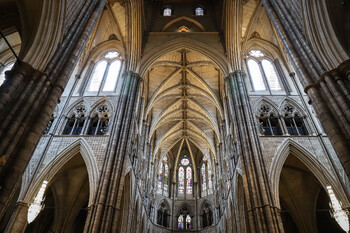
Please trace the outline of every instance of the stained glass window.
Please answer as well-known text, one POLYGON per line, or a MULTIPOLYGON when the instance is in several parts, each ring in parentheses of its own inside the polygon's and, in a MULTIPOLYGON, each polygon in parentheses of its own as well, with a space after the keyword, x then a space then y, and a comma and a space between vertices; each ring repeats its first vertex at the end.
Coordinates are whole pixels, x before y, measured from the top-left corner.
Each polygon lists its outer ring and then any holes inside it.
POLYGON ((180 215, 178 219, 178 229, 184 229, 184 220, 183 215, 180 215))
POLYGON ((179 170, 179 186, 178 188, 179 194, 184 194, 184 184, 185 172, 183 167, 180 167, 179 170))
POLYGON ((277 75, 275 71, 275 69, 273 65, 269 60, 265 59, 263 59, 262 62, 262 66, 264 70, 269 87, 272 91, 278 91, 282 89, 278 79, 277 75))
POLYGON ((203 163, 201 169, 201 175, 202 187, 202 191, 206 191, 207 187, 206 174, 206 168, 205 163, 203 163))
POLYGON ((162 189, 162 185, 163 171, 163 163, 160 162, 159 164, 159 168, 158 173, 159 173, 158 178, 158 189, 160 190, 162 189))
POLYGON ((191 167, 187 167, 186 172, 186 194, 192 194, 192 171, 191 167))
POLYGON ((164 167, 164 191, 167 191, 168 189, 168 183, 169 169, 168 164, 165 164, 164 167))
POLYGON ((188 160, 190 159, 184 158, 181 160, 181 164, 184 166, 185 166, 189 165, 190 161, 188 160))
POLYGON ((251 77, 253 84, 254 89, 255 91, 259 91, 266 90, 266 88, 263 79, 260 69, 259 65, 258 64, 255 60, 251 59, 249 59, 247 63, 248 63, 248 67, 251 77))
POLYGON ((92 75, 91 82, 90 80, 90 85, 88 89, 89 92, 96 92, 98 91, 102 81, 107 65, 107 61, 100 61, 96 66, 92 75))
POLYGON ((0 85, 2 85, 5 80, 5 72, 11 70, 14 64, 14 62, 7 64, 3 70, 1 71, 0 76, 0 85))
POLYGON ((186 229, 191 229, 191 218, 188 214, 186 217, 186 229))
POLYGON ((121 66, 121 61, 119 60, 115 60, 117 61, 112 62, 109 68, 105 83, 103 89, 103 91, 114 91, 115 86, 118 78, 121 66))
POLYGON ((212 192, 213 186, 213 182, 212 169, 211 164, 208 164, 208 194, 211 194, 212 192))

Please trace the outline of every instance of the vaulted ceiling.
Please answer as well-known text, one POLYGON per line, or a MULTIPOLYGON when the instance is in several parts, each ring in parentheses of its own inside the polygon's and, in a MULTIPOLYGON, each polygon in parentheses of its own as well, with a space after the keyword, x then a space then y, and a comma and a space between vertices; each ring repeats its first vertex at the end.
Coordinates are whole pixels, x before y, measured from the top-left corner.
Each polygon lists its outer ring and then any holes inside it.
POLYGON ((159 58, 150 69, 148 73, 148 101, 145 112, 145 119, 150 119, 150 126, 149 140, 155 138, 155 144, 153 154, 161 157, 168 153, 174 146, 178 147, 178 145, 184 139, 189 141, 188 145, 193 145, 199 149, 204 155, 216 157, 216 145, 220 140, 219 126, 223 119, 223 109, 220 95, 220 91, 222 87, 222 75, 211 60, 204 56, 196 52, 187 50, 180 50, 171 52, 159 58))

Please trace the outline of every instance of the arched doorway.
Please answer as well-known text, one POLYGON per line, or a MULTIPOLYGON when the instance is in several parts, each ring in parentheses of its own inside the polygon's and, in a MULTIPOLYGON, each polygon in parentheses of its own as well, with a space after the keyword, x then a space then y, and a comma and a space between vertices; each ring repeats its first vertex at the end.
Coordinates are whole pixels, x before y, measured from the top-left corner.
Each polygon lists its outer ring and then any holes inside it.
POLYGON ((83 232, 87 214, 87 208, 89 197, 89 185, 88 172, 84 161, 81 155, 78 153, 66 163, 48 183, 45 194, 44 208, 34 221, 28 225, 25 231, 27 233, 32 233, 65 232, 70 233, 79 232, 83 232))
POLYGON ((279 188, 279 194, 281 210, 281 215, 284 227, 285 233, 318 233, 322 232, 345 233, 331 216, 329 212, 329 204, 330 200, 328 195, 316 177, 307 166, 291 153, 287 158, 284 164, 280 175, 279 188))

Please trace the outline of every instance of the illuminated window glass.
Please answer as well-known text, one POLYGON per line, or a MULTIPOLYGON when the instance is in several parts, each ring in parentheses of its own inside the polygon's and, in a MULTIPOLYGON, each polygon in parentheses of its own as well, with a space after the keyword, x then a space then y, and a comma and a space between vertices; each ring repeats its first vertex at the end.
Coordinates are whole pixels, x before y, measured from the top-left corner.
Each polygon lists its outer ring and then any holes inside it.
POLYGON ((187 167, 186 172, 186 194, 192 194, 192 171, 191 167, 187 167))
POLYGON ((195 10, 195 15, 198 16, 203 16, 204 14, 204 9, 201 7, 197 7, 195 10))
POLYGON ((179 170, 179 186, 178 188, 179 194, 184 194, 184 186, 185 172, 183 167, 180 167, 179 170))
POLYGON ((213 185, 213 178, 212 173, 213 175, 212 171, 211 164, 208 164, 208 194, 211 194, 212 193, 213 185))
POLYGON ((119 56, 119 53, 116 51, 109 51, 111 52, 107 52, 105 55, 105 58, 110 59, 111 59, 115 58, 119 56))
POLYGON ((14 64, 14 62, 7 64, 3 70, 1 71, 0 76, 0 85, 2 85, 5 80, 5 72, 11 70, 14 64))
POLYGON ((88 89, 89 92, 96 92, 99 90, 107 65, 107 61, 100 61, 96 66, 92 75, 91 82, 90 80, 90 85, 88 89))
POLYGON ((172 14, 172 9, 169 7, 165 7, 167 8, 164 8, 163 12, 163 16, 171 16, 172 14))
POLYGON ((104 86, 103 91, 114 91, 115 86, 118 78, 121 66, 121 61, 119 60, 115 60, 117 61, 112 62, 109 68, 108 73, 104 86))
POLYGON ((204 163, 203 162, 201 169, 201 175, 202 187, 202 191, 206 191, 207 187, 206 172, 206 167, 204 163))
POLYGON ((165 164, 164 167, 164 191, 168 191, 168 183, 169 169, 168 164, 165 164))
POLYGON ((188 164, 190 163, 189 159, 185 158, 181 160, 181 164, 184 166, 190 165, 188 164))
POLYGON ((249 53, 249 55, 254 57, 259 58, 264 56, 264 53, 262 51, 258 50, 251 50, 249 53))
POLYGON ((158 180, 158 189, 161 190, 162 188, 163 171, 163 163, 161 163, 159 164, 159 168, 158 173, 159 171, 158 180))
POLYGON ((178 218, 178 229, 184 229, 184 220, 183 215, 180 215, 178 218))
POLYGON ((262 62, 262 67, 263 67, 270 90, 275 91, 283 90, 282 89, 278 79, 277 75, 275 71, 275 69, 273 65, 269 60, 265 59, 263 59, 262 62))
POLYGON ((258 64, 255 60, 251 59, 249 59, 247 63, 248 63, 248 67, 251 77, 253 85, 255 91, 261 91, 266 90, 266 88, 263 79, 260 69, 259 65, 258 64))
POLYGON ((188 214, 186 217, 186 229, 191 229, 191 223, 192 221, 190 216, 188 214))

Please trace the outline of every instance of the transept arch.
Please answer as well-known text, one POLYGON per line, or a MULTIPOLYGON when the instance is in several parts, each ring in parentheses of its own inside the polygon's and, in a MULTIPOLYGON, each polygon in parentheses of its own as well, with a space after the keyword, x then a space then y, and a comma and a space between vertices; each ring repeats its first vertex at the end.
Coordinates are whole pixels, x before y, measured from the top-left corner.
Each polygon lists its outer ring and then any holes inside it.
POLYGON ((271 183, 275 203, 280 209, 279 192, 279 184, 280 176, 284 163, 289 155, 293 155, 308 167, 312 173, 318 180, 324 189, 327 190, 327 185, 331 185, 336 195, 343 204, 345 206, 349 206, 349 202, 347 196, 338 180, 332 177, 334 177, 310 152, 298 143, 291 139, 287 139, 282 145, 280 145, 276 152, 273 160, 271 165, 269 169, 269 175, 271 183))
POLYGON ((50 182, 61 168, 75 156, 79 153, 82 157, 85 163, 88 172, 89 186, 89 205, 92 204, 93 198, 94 193, 96 192, 99 174, 99 170, 97 166, 96 160, 93 152, 86 140, 82 138, 80 138, 74 142, 61 151, 53 160, 49 162, 36 178, 34 182, 29 186, 28 190, 21 189, 20 197, 23 196, 23 201, 30 204, 44 180, 47 180, 50 184, 50 182))

